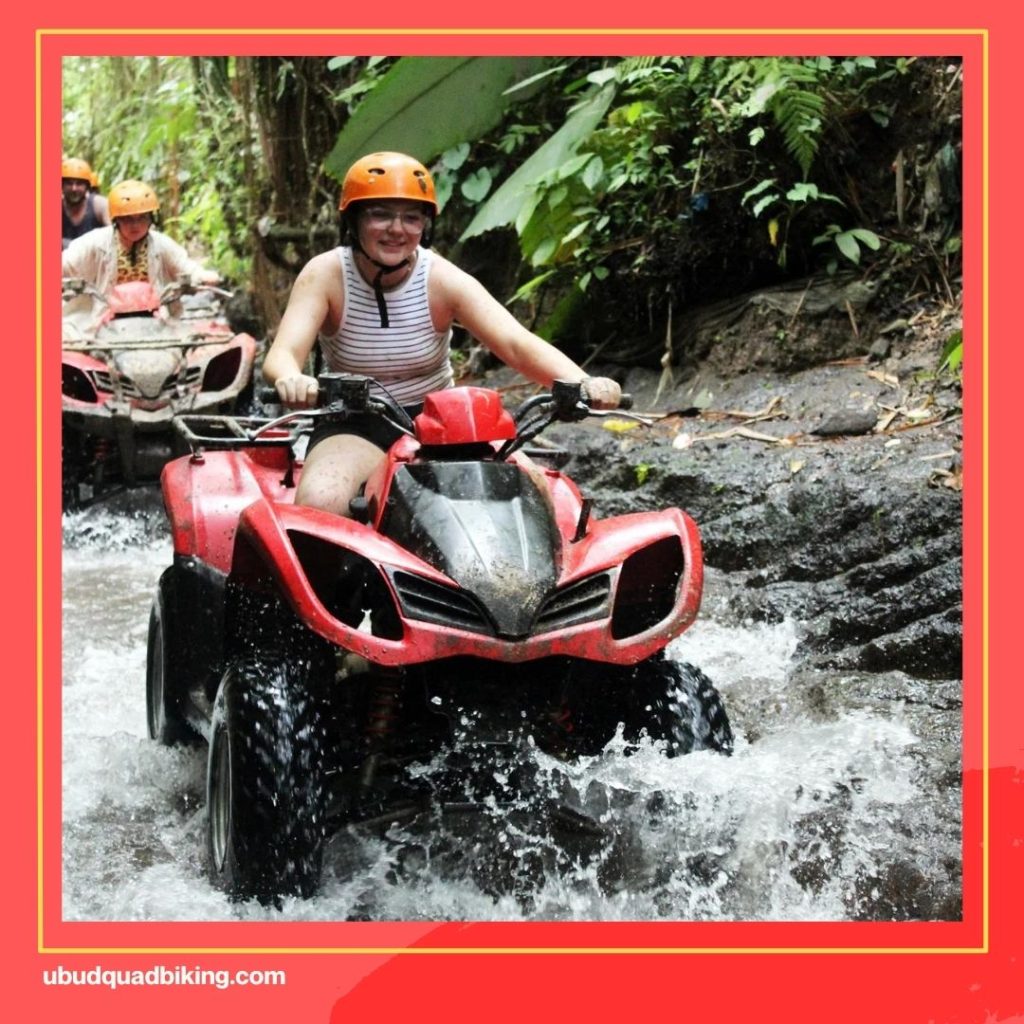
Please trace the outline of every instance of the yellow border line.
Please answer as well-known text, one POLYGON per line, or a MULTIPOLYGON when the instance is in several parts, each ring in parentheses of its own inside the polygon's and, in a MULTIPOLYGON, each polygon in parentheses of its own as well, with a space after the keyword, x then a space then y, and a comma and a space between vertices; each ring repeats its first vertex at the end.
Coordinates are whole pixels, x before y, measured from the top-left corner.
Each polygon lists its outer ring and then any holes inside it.
POLYGON ((241 954, 316 954, 329 955, 344 954, 379 955, 416 954, 420 955, 483 954, 548 955, 559 954, 670 955, 693 954, 771 954, 782 955, 803 954, 839 955, 922 954, 982 954, 988 951, 980 947, 871 947, 661 947, 503 947, 254 947, 248 946, 228 947, 47 947, 39 952, 55 954, 103 953, 108 954, 157 954, 180 953, 236 955, 241 954))
MULTIPOLYGON (((36 723, 37 815, 37 950, 42 953, 268 953, 289 955, 355 953, 436 955, 453 953, 543 955, 559 953, 670 955, 687 954, 862 954, 929 953, 948 954, 987 953, 989 949, 989 868, 988 589, 988 335, 988 146, 989 136, 988 29, 650 29, 607 29, 240 29, 40 29, 36 31, 36 556, 37 674, 36 723), (982 722, 982 945, 970 946, 537 946, 47 946, 44 939, 43 844, 43 692, 42 389, 42 36, 251 36, 370 35, 393 36, 413 34, 435 36, 617 36, 844 35, 981 36, 981 116, 981 421, 982 722)), ((669 925, 822 926, 851 924, 842 922, 558 922, 569 925, 669 925)), ((400 924, 442 927, 451 924, 529 927, 530 922, 409 922, 400 924)), ((227 928, 243 922, 195 922, 227 928)), ((118 926, 118 922, 81 922, 85 925, 118 926)), ((152 922, 161 928, 188 922, 152 922)), ((257 925, 274 927, 275 922, 261 922, 257 925)))
POLYGON ((215 35, 250 36, 321 36, 325 35, 368 36, 412 35, 419 36, 487 36, 500 35, 585 37, 598 36, 717 36, 740 35, 776 36, 847 35, 872 36, 909 34, 919 36, 975 35, 988 36, 988 29, 979 28, 883 29, 846 29, 824 28, 820 29, 750 28, 745 29, 667 28, 652 26, 648 28, 630 28, 624 29, 602 28, 577 29, 565 28, 538 29, 522 28, 469 29, 421 28, 331 28, 233 29, 229 28, 211 29, 166 28, 162 29, 89 28, 77 29, 38 29, 39 35, 114 36, 140 35, 145 36, 192 36, 215 35))

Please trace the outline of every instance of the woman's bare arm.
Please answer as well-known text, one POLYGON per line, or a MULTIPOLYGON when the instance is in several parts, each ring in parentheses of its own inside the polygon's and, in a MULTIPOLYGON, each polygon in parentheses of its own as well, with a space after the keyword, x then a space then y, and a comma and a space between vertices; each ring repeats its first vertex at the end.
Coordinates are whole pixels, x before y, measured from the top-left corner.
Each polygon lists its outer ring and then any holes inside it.
POLYGON ((599 407, 616 407, 621 393, 617 383, 606 378, 589 378, 583 369, 564 353, 526 328, 474 278, 443 258, 437 256, 431 274, 431 289, 437 289, 438 298, 453 320, 457 321, 502 361, 531 380, 549 388, 554 380, 587 381, 587 392, 593 404, 599 407))
POLYGON ((306 361, 331 311, 332 289, 337 282, 337 261, 333 253, 324 253, 310 260, 299 274, 293 286, 286 309, 263 364, 263 375, 269 382, 274 384, 282 401, 290 405, 314 405, 318 388, 316 380, 304 373, 306 361))

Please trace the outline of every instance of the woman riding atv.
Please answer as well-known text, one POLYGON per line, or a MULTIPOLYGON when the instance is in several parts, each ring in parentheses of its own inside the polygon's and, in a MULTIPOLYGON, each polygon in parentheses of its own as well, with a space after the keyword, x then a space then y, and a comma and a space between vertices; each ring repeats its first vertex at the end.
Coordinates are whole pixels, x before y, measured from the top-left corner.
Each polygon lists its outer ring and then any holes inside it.
MULTIPOLYGON (((378 152, 356 160, 344 178, 340 200, 344 244, 312 258, 298 275, 278 331, 262 367, 284 405, 311 406, 316 402, 318 381, 302 371, 318 339, 327 369, 375 377, 399 403, 416 411, 428 393, 452 386, 454 377, 450 361, 451 328, 457 322, 509 366, 548 389, 555 379, 584 382, 592 408, 617 408, 622 393, 614 379, 589 377, 572 359, 521 325, 478 281, 430 249, 431 227, 439 209, 430 172, 415 158, 396 152, 378 152)), ((347 517, 350 503, 396 437, 374 424, 354 418, 313 432, 295 501, 347 517)))
POLYGON ((218 284, 221 279, 217 272, 206 268, 191 258, 183 247, 165 234, 152 228, 154 214, 160 209, 156 192, 146 182, 127 180, 115 185, 107 198, 112 225, 96 228, 71 241, 62 256, 62 277, 83 280, 105 296, 114 285, 135 281, 149 281, 158 292, 176 280, 187 277, 197 284, 218 284))

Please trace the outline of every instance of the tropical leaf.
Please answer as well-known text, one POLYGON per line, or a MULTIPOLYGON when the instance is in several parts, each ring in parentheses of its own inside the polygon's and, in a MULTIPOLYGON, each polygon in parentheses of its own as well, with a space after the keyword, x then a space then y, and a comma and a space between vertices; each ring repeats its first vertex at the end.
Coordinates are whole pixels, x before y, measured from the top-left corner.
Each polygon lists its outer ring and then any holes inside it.
MULTIPOLYGON (((355 160, 366 153, 384 150, 399 150, 427 162, 462 142, 474 140, 499 123, 511 103, 504 92, 515 83, 536 74, 550 58, 543 57, 404 57, 397 61, 355 111, 341 132, 325 163, 325 169, 340 179, 355 160)), ((516 92, 516 101, 531 95, 532 87, 516 92)))
POLYGON ((521 207, 530 197, 537 182, 545 175, 558 168, 572 156, 577 146, 590 135, 606 113, 616 93, 615 83, 609 83, 594 92, 573 110, 561 128, 538 149, 502 184, 478 212, 461 236, 460 241, 482 234, 486 231, 514 224, 521 207))
POLYGON ((464 197, 473 202, 479 202, 487 195, 492 183, 492 177, 490 171, 485 167, 481 167, 461 183, 460 189, 464 197))
POLYGON ((835 235, 835 242, 840 251, 855 264, 859 264, 860 254, 860 249, 856 240, 849 231, 835 235))
POLYGON ((882 242, 875 233, 867 229, 859 228, 854 228, 849 231, 858 241, 866 245, 873 250, 878 250, 882 242))
POLYGON ((762 179, 759 183, 744 193, 741 199, 741 205, 745 205, 748 199, 761 193, 771 186, 775 185, 775 178, 762 179))

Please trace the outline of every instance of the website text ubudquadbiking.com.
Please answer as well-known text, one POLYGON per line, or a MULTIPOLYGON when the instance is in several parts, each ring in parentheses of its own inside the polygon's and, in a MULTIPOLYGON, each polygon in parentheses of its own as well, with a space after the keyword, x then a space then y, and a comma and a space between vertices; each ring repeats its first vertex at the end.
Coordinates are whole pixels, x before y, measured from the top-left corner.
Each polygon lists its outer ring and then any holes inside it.
POLYGON ((236 986, 283 986, 287 984, 286 972, 281 970, 232 970, 195 967, 158 965, 147 969, 113 969, 96 966, 84 969, 71 969, 59 965, 42 972, 43 985, 52 986, 97 986, 112 989, 136 986, 206 986, 224 989, 236 986))

